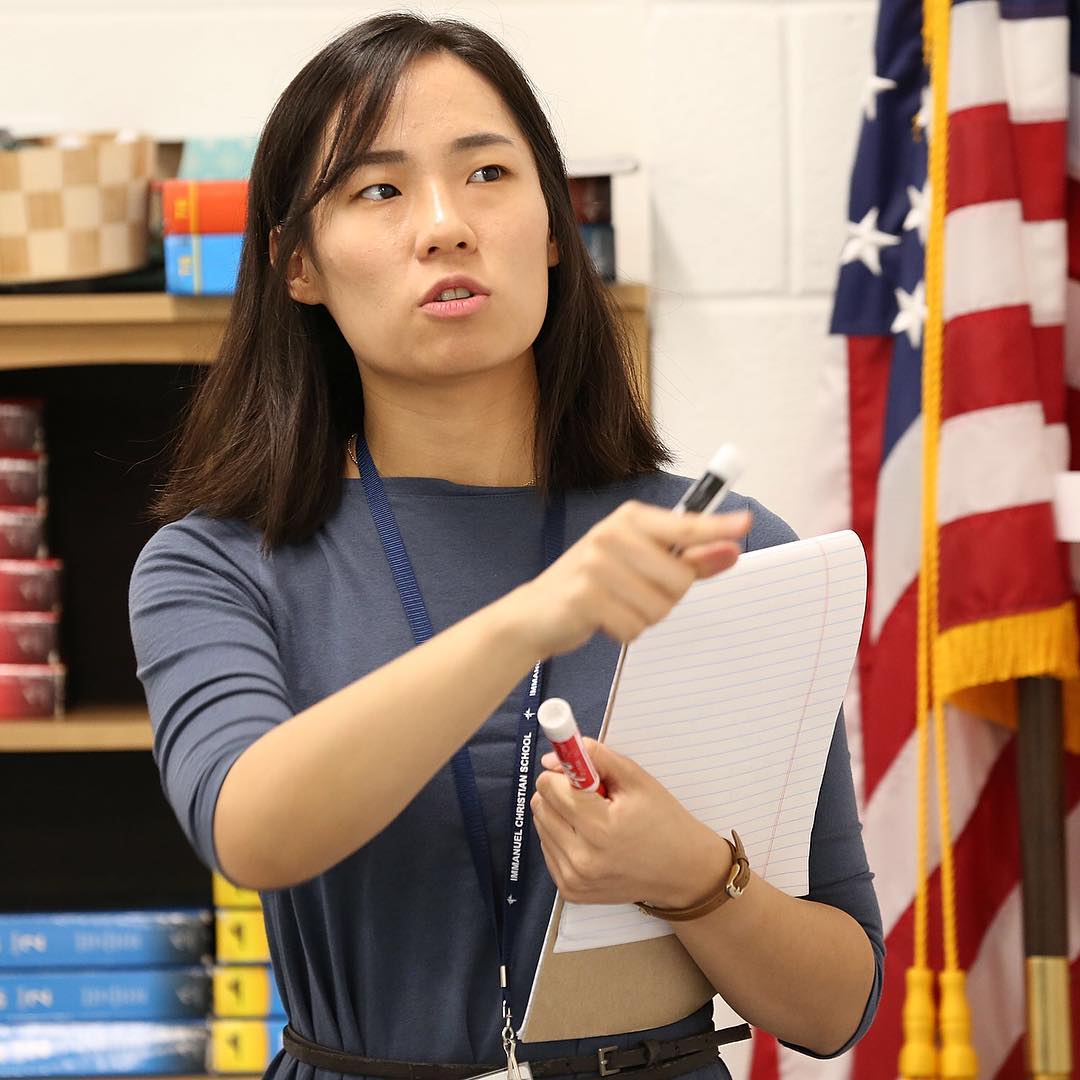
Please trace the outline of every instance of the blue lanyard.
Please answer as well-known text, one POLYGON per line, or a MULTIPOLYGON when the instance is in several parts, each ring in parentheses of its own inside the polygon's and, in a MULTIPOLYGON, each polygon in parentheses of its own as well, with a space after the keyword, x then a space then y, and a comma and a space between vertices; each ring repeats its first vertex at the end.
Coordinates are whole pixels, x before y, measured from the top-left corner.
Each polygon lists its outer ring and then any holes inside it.
MULTIPOLYGON (((514 754, 510 812, 511 830, 502 891, 498 892, 487 828, 468 748, 464 746, 452 757, 452 771, 480 890, 494 930, 499 959, 505 1043, 512 1034, 509 977, 509 966, 517 930, 517 906, 525 896, 528 851, 532 832, 532 818, 529 803, 534 786, 533 763, 539 732, 536 707, 541 703, 547 664, 543 659, 535 665, 519 712, 514 754)), ((381 480, 362 433, 356 438, 356 454, 367 500, 417 646, 434 635, 430 619, 381 480)), ((544 519, 544 548, 545 570, 563 551, 565 532, 565 502, 561 493, 554 494, 547 506, 544 519)))

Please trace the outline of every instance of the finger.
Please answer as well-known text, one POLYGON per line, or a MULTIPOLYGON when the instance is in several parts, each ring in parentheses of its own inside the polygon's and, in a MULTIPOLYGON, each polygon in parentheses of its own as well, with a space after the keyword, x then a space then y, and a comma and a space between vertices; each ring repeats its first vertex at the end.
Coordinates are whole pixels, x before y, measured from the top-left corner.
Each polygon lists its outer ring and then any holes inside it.
POLYGON ((582 791, 573 787, 566 775, 557 775, 548 773, 537 779, 537 792, 551 811, 557 814, 572 829, 588 837, 593 835, 593 826, 604 818, 606 800, 597 797, 595 792, 582 791))
POLYGON ((534 818, 538 831, 546 834, 550 841, 564 853, 576 841, 576 835, 572 824, 562 817, 558 811, 547 799, 533 797, 532 809, 534 818))
POLYGON ((683 595, 695 579, 694 568, 685 560, 639 532, 630 531, 611 533, 597 539, 598 543, 618 560, 619 569, 625 568, 624 580, 631 583, 644 577, 650 585, 654 586, 670 605, 683 595))
POLYGON ((583 741, 586 751, 593 763, 596 770, 608 791, 625 791, 637 775, 644 772, 636 762, 590 737, 584 737, 583 741))
POLYGON ((541 764, 543 768, 553 771, 561 771, 562 767, 557 755, 554 751, 544 753, 541 759, 541 764))
POLYGON ((664 578, 664 571, 658 568, 658 560, 664 560, 664 554, 647 541, 639 540, 636 545, 630 537, 611 534, 604 540, 598 540, 610 558, 597 559, 593 568, 594 576, 616 609, 622 608, 650 625, 663 618, 692 581, 694 576, 689 567, 679 568, 677 556, 666 556, 672 565, 667 575, 671 583, 656 581, 656 576, 664 578))
POLYGON ((734 565, 741 553, 739 544, 729 541, 723 541, 715 544, 697 545, 681 553, 679 557, 694 567, 696 578, 707 578, 734 565))
POLYGON ((543 832, 538 825, 538 835, 543 855, 551 876, 557 887, 562 890, 566 881, 567 859, 564 853, 559 850, 551 837, 543 832))
POLYGON ((635 500, 626 500, 616 512, 641 531, 645 532, 668 547, 675 546, 685 548, 695 544, 714 542, 723 539, 736 539, 744 535, 750 528, 752 516, 748 509, 724 513, 677 512, 635 500))

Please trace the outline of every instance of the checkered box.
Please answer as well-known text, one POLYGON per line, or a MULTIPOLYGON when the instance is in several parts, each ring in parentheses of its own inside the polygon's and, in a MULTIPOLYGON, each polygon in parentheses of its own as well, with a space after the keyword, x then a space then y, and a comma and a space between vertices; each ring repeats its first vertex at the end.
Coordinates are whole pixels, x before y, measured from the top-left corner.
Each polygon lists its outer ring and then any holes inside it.
POLYGON ((44 137, 18 149, 0 151, 0 283, 7 284, 77 279, 130 271, 147 265, 148 188, 156 157, 153 139, 136 135, 90 134, 83 136, 44 137))

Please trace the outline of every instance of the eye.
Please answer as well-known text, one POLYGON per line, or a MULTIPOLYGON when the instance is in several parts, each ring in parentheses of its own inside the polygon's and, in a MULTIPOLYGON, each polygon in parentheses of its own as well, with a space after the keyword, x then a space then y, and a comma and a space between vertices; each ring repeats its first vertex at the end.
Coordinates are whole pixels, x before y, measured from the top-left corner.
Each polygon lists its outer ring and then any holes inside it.
MULTIPOLYGON (((394 185, 383 183, 379 183, 365 187, 358 192, 356 197, 365 197, 365 192, 373 191, 383 189, 388 189, 397 190, 394 185)), ((383 198, 380 197, 369 200, 372 201, 387 201, 383 198)))
MULTIPOLYGON (((507 171, 503 166, 491 164, 493 165, 487 165, 477 170, 472 175, 474 176, 487 170, 498 170, 500 176, 507 171)), ((496 179, 499 177, 494 177, 490 179, 496 179)), ((490 181, 484 181, 489 183, 490 181)))
MULTIPOLYGON (((387 201, 391 196, 387 195, 367 196, 367 192, 383 191, 387 189, 394 192, 400 192, 394 185, 386 183, 379 183, 370 185, 358 191, 356 198, 366 198, 370 201, 387 201)), ((496 170, 499 175, 489 177, 482 182, 488 183, 500 178, 509 171, 503 166, 493 164, 482 167, 470 175, 474 177, 489 170, 496 170)))

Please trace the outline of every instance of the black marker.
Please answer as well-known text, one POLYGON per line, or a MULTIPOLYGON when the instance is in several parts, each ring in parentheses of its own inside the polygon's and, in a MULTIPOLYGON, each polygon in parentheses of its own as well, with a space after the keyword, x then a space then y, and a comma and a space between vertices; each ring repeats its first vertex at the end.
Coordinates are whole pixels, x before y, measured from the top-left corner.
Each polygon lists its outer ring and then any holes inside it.
MULTIPOLYGON (((687 490, 673 509, 676 513, 690 512, 708 513, 718 506, 743 469, 743 458, 733 444, 723 444, 714 454, 702 474, 687 490)), ((671 551, 676 552, 681 550, 677 545, 671 551)))

